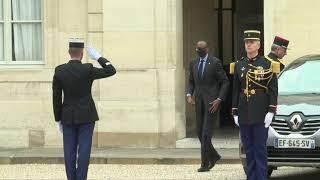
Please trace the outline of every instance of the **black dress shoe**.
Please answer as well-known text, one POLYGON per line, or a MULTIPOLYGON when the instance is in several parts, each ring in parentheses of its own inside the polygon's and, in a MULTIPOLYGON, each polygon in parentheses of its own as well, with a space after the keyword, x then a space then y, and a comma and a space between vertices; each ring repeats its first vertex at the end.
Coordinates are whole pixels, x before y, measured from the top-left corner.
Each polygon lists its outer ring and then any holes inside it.
POLYGON ((209 171, 208 167, 201 166, 198 170, 198 172, 208 172, 209 171))
POLYGON ((220 154, 218 157, 210 162, 208 168, 210 170, 214 167, 217 161, 221 159, 221 158, 220 154))

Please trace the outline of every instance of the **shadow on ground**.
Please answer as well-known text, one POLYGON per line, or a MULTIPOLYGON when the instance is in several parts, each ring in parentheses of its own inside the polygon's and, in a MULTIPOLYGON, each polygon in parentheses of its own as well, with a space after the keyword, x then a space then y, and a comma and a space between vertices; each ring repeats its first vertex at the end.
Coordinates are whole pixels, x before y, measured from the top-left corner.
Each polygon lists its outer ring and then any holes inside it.
POLYGON ((309 169, 305 171, 301 171, 295 172, 291 170, 290 172, 286 172, 285 175, 281 175, 285 173, 282 173, 278 175, 279 172, 276 171, 281 171, 281 169, 274 171, 275 174, 271 176, 270 180, 319 180, 320 178, 320 169, 315 168, 313 169, 309 169))

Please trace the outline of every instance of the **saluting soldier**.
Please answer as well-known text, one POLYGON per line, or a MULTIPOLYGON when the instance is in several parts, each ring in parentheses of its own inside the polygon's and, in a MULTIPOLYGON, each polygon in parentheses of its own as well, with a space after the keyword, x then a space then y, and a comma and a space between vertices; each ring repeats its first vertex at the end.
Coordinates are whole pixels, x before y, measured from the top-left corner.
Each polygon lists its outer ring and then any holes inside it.
POLYGON ((275 61, 280 63, 280 71, 282 71, 285 67, 285 65, 279 60, 283 59, 284 56, 287 55, 287 51, 289 42, 289 40, 283 38, 278 36, 275 36, 273 43, 271 47, 271 51, 266 57, 267 59, 275 61))
POLYGON ((90 63, 82 63, 84 44, 83 40, 79 39, 72 39, 69 43, 69 52, 71 60, 67 63, 60 65, 56 67, 52 85, 53 93, 53 104, 55 120, 60 132, 63 133, 63 141, 65 165, 67 177, 68 180, 83 180, 87 179, 87 174, 90 158, 93 130, 94 130, 95 122, 99 119, 91 92, 92 84, 94 80, 108 77, 114 75, 116 71, 112 64, 106 59, 101 56, 95 49, 91 48, 87 49, 89 56, 100 64, 102 68, 96 68, 90 63))
POLYGON ((236 62, 230 64, 230 73, 234 74, 233 87, 233 95, 232 112, 235 122, 240 128, 241 139, 243 143, 246 155, 247 165, 247 180, 267 180, 267 154, 266 143, 268 135, 268 128, 271 123, 276 111, 278 89, 278 85, 276 73, 280 73, 280 64, 277 62, 269 60, 262 56, 259 56, 258 51, 260 47, 260 31, 254 30, 248 30, 244 32, 245 48, 247 55, 236 62))

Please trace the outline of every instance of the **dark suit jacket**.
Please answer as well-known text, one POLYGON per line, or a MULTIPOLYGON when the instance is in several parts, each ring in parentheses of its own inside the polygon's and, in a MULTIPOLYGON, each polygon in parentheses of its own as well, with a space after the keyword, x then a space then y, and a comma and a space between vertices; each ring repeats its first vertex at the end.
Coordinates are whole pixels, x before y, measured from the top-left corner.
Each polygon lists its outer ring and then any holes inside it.
POLYGON ((200 95, 206 103, 212 102, 214 100, 218 98, 222 99, 220 100, 225 100, 226 98, 227 92, 228 94, 229 81, 223 68, 220 60, 214 57, 212 57, 208 56, 202 78, 198 77, 198 67, 200 59, 201 58, 198 58, 194 60, 190 63, 190 73, 189 78, 188 93, 192 95, 194 94, 195 98, 199 98, 200 95))
POLYGON ((99 79, 108 77, 113 75, 117 72, 114 67, 105 58, 101 57, 98 61, 102 68, 98 68, 94 67, 91 63, 82 64, 81 61, 75 60, 70 60, 68 63, 60 65, 56 67, 52 85, 53 93, 53 107, 54 111, 55 121, 61 121, 62 123, 67 125, 87 123, 99 120, 96 109, 95 104, 92 97, 91 90, 92 84, 95 79, 99 79), (62 100, 62 91, 63 93, 63 103, 62 100))

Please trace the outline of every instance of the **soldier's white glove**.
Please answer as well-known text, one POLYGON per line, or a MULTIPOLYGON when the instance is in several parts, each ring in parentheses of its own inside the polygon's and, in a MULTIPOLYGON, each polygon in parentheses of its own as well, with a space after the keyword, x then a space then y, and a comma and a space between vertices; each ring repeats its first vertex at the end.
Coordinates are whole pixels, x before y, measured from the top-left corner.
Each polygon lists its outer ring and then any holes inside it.
POLYGON ((63 133, 63 124, 62 126, 61 121, 59 121, 59 123, 58 121, 56 125, 58 129, 58 130, 62 135, 63 133))
POLYGON ((236 115, 233 116, 234 120, 234 122, 239 128, 238 116, 236 115))
POLYGON ((274 113, 270 112, 268 112, 265 117, 264 124, 265 122, 265 128, 268 128, 272 122, 274 115, 274 113))
POLYGON ((95 50, 95 49, 91 47, 87 47, 87 52, 90 58, 94 60, 98 60, 101 56, 102 57, 100 53, 95 50))

